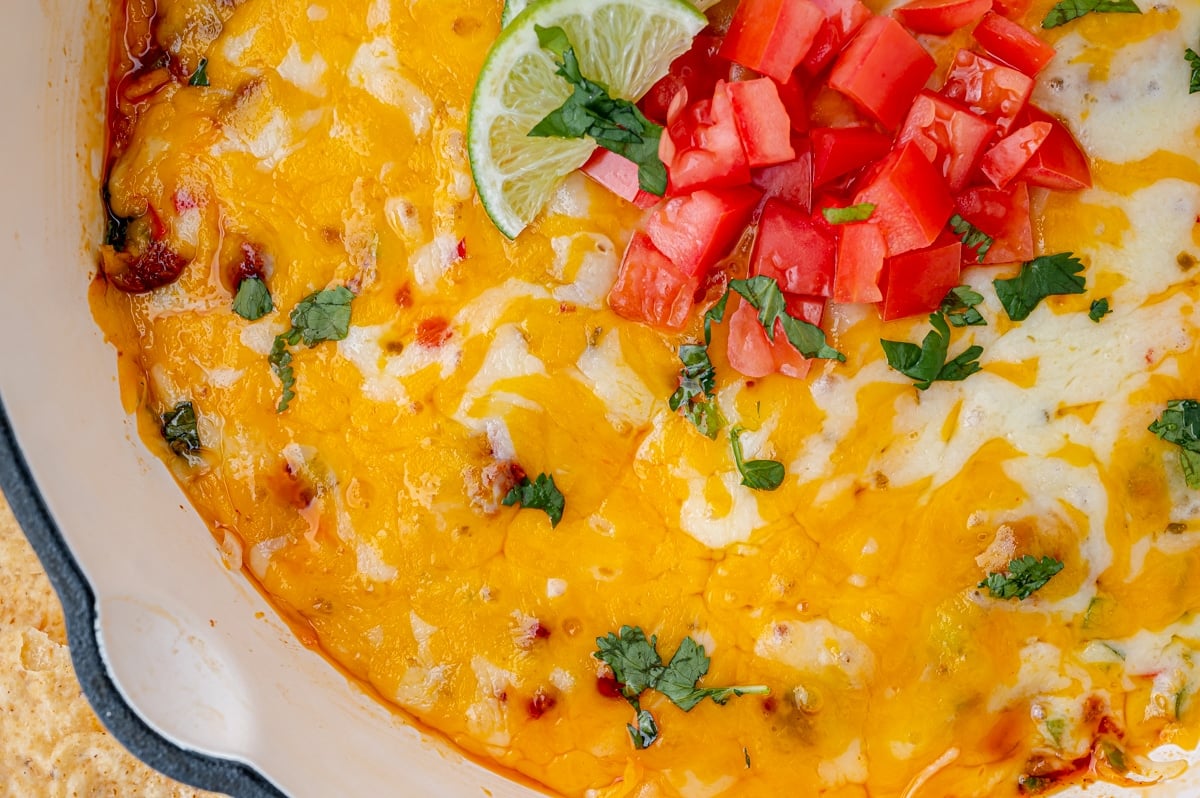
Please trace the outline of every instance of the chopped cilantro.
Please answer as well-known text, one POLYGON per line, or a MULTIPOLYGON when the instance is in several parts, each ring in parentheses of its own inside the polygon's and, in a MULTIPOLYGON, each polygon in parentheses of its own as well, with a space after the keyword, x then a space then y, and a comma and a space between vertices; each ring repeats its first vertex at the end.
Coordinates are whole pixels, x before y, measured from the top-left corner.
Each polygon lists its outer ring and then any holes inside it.
POLYGON ((1102 298, 1091 303, 1088 315, 1093 322, 1099 323, 1103 317, 1112 312, 1108 298, 1102 298))
POLYGON ((1049 778, 1029 775, 1021 775, 1018 780, 1019 785, 1023 793, 1032 795, 1041 794, 1054 784, 1049 778))
POLYGON ((1048 557, 1043 557, 1040 561, 1028 554, 1011 561, 1006 573, 992 573, 984 580, 978 583, 977 587, 986 587, 992 598, 1024 600, 1048 583, 1053 576, 1063 570, 1064 565, 1061 561, 1048 557))
POLYGON ((564 30, 556 26, 546 28, 535 26, 540 46, 560 57, 556 73, 573 86, 573 94, 558 108, 552 111, 529 132, 529 136, 573 139, 590 137, 601 147, 623 156, 638 165, 639 187, 652 194, 662 196, 666 189, 667 178, 665 166, 658 156, 659 142, 664 129, 648 120, 634 104, 628 100, 609 97, 607 86, 583 77, 574 50, 564 30))
POLYGON ((758 460, 744 461, 740 437, 743 430, 740 426, 735 426, 730 430, 729 437, 733 455, 737 469, 742 476, 741 484, 754 490, 773 491, 780 487, 785 475, 784 466, 780 462, 772 460, 758 460))
POLYGON ((1185 60, 1190 64, 1190 75, 1189 94, 1200 93, 1200 54, 1191 48, 1187 48, 1185 52, 1185 60))
POLYGON ((1066 729, 1066 720, 1062 718, 1053 718, 1045 721, 1045 728, 1054 744, 1056 748, 1061 748, 1062 744, 1062 737, 1066 729))
POLYGON ((709 358, 707 346, 694 344, 680 345, 679 356, 683 365, 679 377, 679 386, 669 400, 671 411, 683 411, 683 415, 690 420, 703 435, 714 440, 725 422, 715 401, 710 400, 715 396, 715 370, 709 358))
POLYGON ((253 321, 261 318, 274 309, 273 301, 264 281, 257 277, 251 276, 243 279, 238 287, 232 306, 233 312, 248 320, 253 321))
POLYGON ((751 765, 751 759, 747 749, 744 745, 742 748, 745 766, 746 769, 750 769, 751 765))
POLYGON ((833 359, 844 362, 845 356, 827 345, 824 332, 817 326, 792 316, 787 312, 785 298, 775 279, 762 275, 750 278, 730 281, 730 289, 743 297, 758 313, 758 317, 769 339, 774 341, 776 322, 780 323, 789 342, 806 358, 833 359))
POLYGON ((956 213, 951 217, 949 224, 954 233, 959 236, 966 247, 976 251, 977 262, 982 263, 991 247, 994 243, 994 239, 967 221, 960 215, 956 213))
POLYGON ((977 359, 984 350, 979 346, 971 346, 951 360, 947 361, 950 338, 949 325, 940 313, 932 313, 929 319, 934 328, 925 337, 920 346, 907 342, 899 342, 884 339, 880 341, 890 367, 915 380, 915 386, 920 390, 927 390, 935 381, 961 381, 982 369, 977 359))
POLYGON ((343 286, 312 293, 300 301, 290 314, 291 328, 276 337, 267 360, 282 384, 282 395, 276 411, 280 413, 285 411, 296 394, 294 389, 295 378, 292 366, 293 356, 288 347, 297 345, 302 341, 310 348, 321 342, 343 340, 348 334, 351 315, 350 306, 355 294, 343 286))
POLYGON ((201 449, 201 443, 197 428, 197 419, 193 404, 189 401, 180 401, 171 411, 161 415, 161 433, 171 450, 177 454, 184 455, 195 453, 201 449))
POLYGON ((1149 430, 1163 440, 1180 447, 1180 463, 1187 487, 1200 490, 1200 402, 1190 399, 1168 401, 1166 409, 1159 418, 1149 426, 1149 430))
POLYGON ((968 286, 962 285, 951 289, 943 299, 940 305, 939 310, 954 327, 973 326, 986 326, 987 322, 976 308, 983 302, 983 296, 976 292, 968 286))
POLYGON ((769 694, 769 689, 764 685, 709 688, 697 687, 697 683, 708 671, 710 660, 702 646, 689 636, 684 638, 668 664, 664 666, 657 649, 657 636, 647 637, 641 628, 625 625, 616 634, 610 633, 596 640, 597 648, 592 657, 607 663, 623 694, 636 712, 636 725, 627 726, 636 748, 646 748, 658 738, 658 729, 651 714, 640 707, 639 697, 645 690, 656 690, 668 698, 682 710, 689 711, 706 698, 711 698, 716 704, 724 704, 732 697, 750 694, 769 694))
POLYGON ((845 207, 828 207, 822 209, 822 213, 827 222, 832 225, 836 225, 866 221, 871 218, 876 208, 876 204, 868 203, 863 203, 845 207))
POLYGON ((565 498, 556 485, 553 476, 541 473, 532 482, 526 477, 510 490, 502 502, 506 507, 519 503, 522 508, 543 510, 550 519, 552 527, 556 527, 561 520, 565 505, 565 498))
POLYGON ((1071 253, 1060 253, 1055 255, 1043 256, 1024 263, 1018 275, 1010 279, 995 279, 994 284, 998 298, 1012 321, 1020 321, 1026 319, 1041 301, 1050 295, 1080 294, 1084 292, 1085 279, 1078 274, 1084 269, 1082 262, 1071 253))
POLYGON ((1042 22, 1042 27, 1046 29, 1057 27, 1090 13, 1131 13, 1138 14, 1142 13, 1139 7, 1131 0, 1062 0, 1052 7, 1042 22))
POLYGON ((201 58, 197 68, 188 80, 188 85, 196 87, 206 87, 210 85, 207 73, 207 68, 208 62, 207 58, 201 58))

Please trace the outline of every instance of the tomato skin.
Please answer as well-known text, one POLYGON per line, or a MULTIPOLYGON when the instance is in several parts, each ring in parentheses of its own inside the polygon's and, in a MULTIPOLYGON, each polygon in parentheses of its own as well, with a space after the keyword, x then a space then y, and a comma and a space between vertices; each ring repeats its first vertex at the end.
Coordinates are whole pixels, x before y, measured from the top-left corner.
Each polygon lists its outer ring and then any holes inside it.
POLYGON ((752 170, 751 183, 762 191, 767 198, 777 198, 808 211, 812 209, 813 175, 813 153, 811 141, 807 137, 793 136, 792 145, 797 157, 788 162, 752 170))
POLYGON ((883 300, 879 308, 881 318, 885 321, 931 312, 937 309, 948 292, 959 284, 963 251, 962 242, 947 236, 942 238, 932 246, 886 259, 881 281, 883 300))
POLYGON ((898 145, 913 141, 926 157, 945 177, 951 192, 962 189, 967 183, 975 166, 989 143, 995 136, 996 126, 947 99, 928 91, 923 91, 916 99, 897 137, 898 145))
MULTIPOLYGON (((808 373, 811 363, 790 344, 780 324, 776 323, 773 342, 767 335, 758 319, 757 311, 738 294, 730 298, 732 312, 729 318, 726 352, 730 365, 745 377, 760 378, 777 372, 795 378, 802 378, 808 373)), ((825 309, 825 299, 785 294, 785 301, 789 315, 816 325, 820 324, 825 309)))
POLYGON ((912 0, 893 11, 894 16, 906 27, 915 32, 942 35, 946 35, 979 21, 992 8, 992 0, 912 0))
POLYGON ((1034 87, 1034 80, 1024 73, 978 54, 967 50, 959 50, 951 64, 941 94, 961 103, 971 111, 997 124, 1000 134, 1007 134, 1017 117, 1027 104, 1034 87))
POLYGON ((879 282, 887 254, 886 240, 880 225, 872 221, 840 225, 838 232, 837 263, 832 299, 839 303, 868 303, 881 301, 882 297, 879 282))
POLYGON ((697 278, 731 249, 749 221, 762 196, 759 190, 744 186, 730 189, 698 190, 688 195, 670 198, 659 204, 651 214, 645 226, 645 233, 658 251, 667 257, 678 270, 688 277, 697 278))
POLYGON ((748 163, 751 168, 786 162, 795 158, 796 154, 790 142, 791 124, 787 110, 781 100, 774 81, 769 78, 760 78, 752 80, 729 82, 725 86, 748 163))
POLYGON ((791 128, 794 133, 806 133, 810 126, 809 122, 810 100, 807 87, 803 81, 794 78, 784 83, 776 83, 775 88, 787 114, 791 128))
POLYGON ((748 183, 750 179, 749 166, 724 81, 718 81, 711 100, 704 100, 687 106, 687 92, 681 92, 673 99, 668 114, 666 127, 660 141, 659 156, 666 166, 668 174, 668 195, 676 196, 700 188, 731 187, 748 183))
POLYGON ((943 230, 953 211, 953 203, 945 180, 914 143, 909 142, 894 150, 869 173, 866 184, 855 197, 854 204, 871 203, 877 206, 871 219, 881 230, 887 242, 887 253, 892 256, 929 246, 943 230))
POLYGON ((1055 48, 1020 25, 994 12, 988 12, 973 31, 974 38, 987 52, 998 60, 1019 70, 1030 77, 1036 77, 1055 56, 1055 48))
POLYGON ((862 110, 889 130, 895 130, 903 121, 915 97, 935 70, 935 61, 915 38, 892 17, 873 17, 866 22, 846 48, 838 57, 828 79, 829 85, 852 99, 862 110))
POLYGON ((891 139, 873 128, 865 127, 849 127, 845 128, 814 128, 810 133, 813 150, 813 186, 821 186, 837 178, 854 172, 884 156, 891 147, 891 139))
POLYGON ((608 298, 611 309, 620 316, 630 320, 673 329, 681 329, 686 323, 694 301, 694 295, 698 286, 697 280, 684 274, 674 266, 668 258, 656 249, 648 236, 639 230, 632 238, 624 254, 617 278, 608 298))
POLYGON ((1048 122, 1033 122, 1015 130, 990 149, 983 157, 980 167, 984 175, 998 188, 1004 189, 1019 174, 1048 138, 1053 128, 1048 122))
POLYGON ((807 55, 800 66, 808 75, 816 75, 825 69, 866 21, 872 17, 872 12, 859 0, 813 0, 824 14, 824 20, 807 55))
MULTIPOLYGON (((955 212, 975 227, 993 238, 993 242, 981 263, 985 265, 1002 264, 1025 261, 1034 258, 1033 239, 1029 191, 1025 182, 1012 183, 1006 191, 989 187, 978 187, 967 190, 955 198, 955 212)), ((976 250, 963 247, 962 254, 965 263, 977 263, 976 250)))
POLYGON ((1020 125, 1032 122, 1044 122, 1050 124, 1052 129, 1045 141, 1022 171, 1019 178, 1033 185, 1057 190, 1070 191, 1092 187, 1092 179, 1088 160, 1071 133, 1061 121, 1030 103, 1019 120, 1020 125))
POLYGON ((751 275, 773 277, 784 292, 828 297, 832 291, 835 271, 836 241, 825 226, 810 214, 777 199, 770 199, 764 204, 750 262, 751 275))
POLYGON ((691 97, 710 97, 718 80, 729 78, 730 63, 716 55, 722 39, 718 37, 702 33, 695 37, 691 49, 672 62, 668 74, 658 81, 640 101, 639 106, 646 117, 657 124, 664 125, 671 102, 679 90, 686 90, 691 97))
POLYGON ((651 208, 659 201, 658 197, 641 189, 638 180, 638 165, 620 155, 599 147, 589 160, 581 167, 581 171, 593 180, 617 196, 643 209, 651 208))
POLYGON ((1033 0, 994 0, 993 6, 993 10, 997 13, 1011 20, 1017 20, 1024 16, 1030 9, 1033 0))
POLYGON ((824 19, 824 13, 809 0, 742 0, 734 14, 727 34, 718 52, 721 56, 784 83, 808 52, 824 19))

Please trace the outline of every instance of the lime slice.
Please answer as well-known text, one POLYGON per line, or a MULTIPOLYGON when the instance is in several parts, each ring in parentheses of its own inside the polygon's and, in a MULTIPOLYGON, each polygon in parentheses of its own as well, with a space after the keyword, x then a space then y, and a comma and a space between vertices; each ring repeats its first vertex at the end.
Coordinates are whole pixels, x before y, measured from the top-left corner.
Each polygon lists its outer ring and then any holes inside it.
POLYGON ((573 90, 556 72, 552 54, 540 48, 534 26, 563 28, 573 46, 583 75, 606 85, 612 96, 636 101, 667 71, 671 62, 689 48, 693 38, 707 23, 705 16, 686 0, 536 0, 514 19, 493 44, 475 86, 468 125, 468 148, 470 163, 480 199, 493 222, 508 238, 515 238, 543 208, 560 179, 584 164, 597 145, 590 139, 533 138, 526 134, 548 114, 563 104, 573 90))
MULTIPOLYGON (((536 2, 536 0, 505 0, 501 18, 501 24, 502 28, 508 26, 510 22, 532 2, 536 2)), ((704 11, 716 4, 720 0, 692 0, 692 4, 700 11, 704 11)))

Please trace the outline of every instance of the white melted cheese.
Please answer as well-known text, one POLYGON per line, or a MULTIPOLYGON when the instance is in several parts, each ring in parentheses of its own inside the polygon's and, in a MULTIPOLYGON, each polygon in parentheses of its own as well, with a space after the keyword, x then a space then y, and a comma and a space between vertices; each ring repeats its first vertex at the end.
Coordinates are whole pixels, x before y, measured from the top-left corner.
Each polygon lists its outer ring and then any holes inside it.
POLYGON ((874 675, 876 658, 870 648, 850 632, 823 618, 805 621, 794 620, 769 623, 757 639, 754 650, 756 655, 788 666, 797 671, 811 673, 829 670, 841 674, 850 689, 860 689, 874 675))
POLYGON ((347 337, 337 344, 338 353, 357 368, 362 376, 363 395, 376 401, 405 405, 409 403, 409 397, 404 385, 404 380, 427 368, 436 366, 442 379, 448 377, 457 368, 462 356, 461 347, 453 337, 441 345, 428 347, 415 342, 409 344, 398 354, 386 353, 380 342, 389 329, 388 325, 356 326, 351 325, 347 337))
POLYGON ((453 417, 466 427, 477 432, 485 432, 488 420, 472 414, 476 401, 486 396, 490 405, 539 406, 520 396, 495 389, 496 383, 515 378, 546 374, 545 364, 529 351, 528 344, 519 328, 512 324, 505 324, 496 329, 493 339, 480 368, 468 383, 459 406, 453 417))
POLYGON ((302 90, 317 97, 325 97, 327 90, 324 80, 327 69, 327 64, 319 52, 314 52, 310 60, 302 57, 298 44, 293 42, 282 60, 276 69, 281 78, 302 90))
POLYGON ((626 361, 622 351, 619 330, 604 334, 595 345, 587 347, 577 362, 578 377, 605 404, 607 420, 615 427, 629 426, 640 427, 647 425, 654 413, 661 409, 660 402, 626 361))
POLYGON ((402 74, 399 57, 394 44, 386 38, 378 37, 372 41, 362 44, 355 53, 347 70, 347 78, 352 86, 363 89, 380 102, 403 110, 408 117, 415 135, 420 136, 429 130, 433 106, 431 99, 402 74))

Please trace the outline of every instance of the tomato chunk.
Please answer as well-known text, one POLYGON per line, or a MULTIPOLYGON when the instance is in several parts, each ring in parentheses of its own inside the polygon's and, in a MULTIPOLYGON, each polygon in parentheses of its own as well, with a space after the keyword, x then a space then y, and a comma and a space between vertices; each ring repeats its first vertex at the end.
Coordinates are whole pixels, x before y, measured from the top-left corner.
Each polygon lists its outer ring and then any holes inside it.
POLYGON ((884 156, 892 146, 889 137, 872 128, 864 127, 845 128, 814 128, 810 134, 813 150, 813 182, 815 186, 823 185, 837 178, 854 172, 884 156))
POLYGON ((852 99, 866 113, 890 130, 895 130, 903 120, 914 98, 935 70, 936 64, 919 42, 892 17, 873 17, 865 23, 837 60, 829 77, 829 85, 852 99))
POLYGON ((626 250, 615 283, 609 294, 608 301, 613 311, 626 319, 678 330, 685 325, 692 307, 698 283, 696 279, 688 276, 674 266, 671 261, 656 248, 646 233, 636 232, 626 250))
POLYGON ((676 268, 688 277, 698 277, 731 249, 750 219, 762 196, 759 190, 747 186, 728 189, 698 190, 689 195, 670 198, 658 205, 647 221, 645 230, 653 245, 674 264, 676 268))
POLYGON ((832 290, 835 264, 836 241, 824 224, 814 219, 812 215, 777 199, 770 199, 764 205, 751 258, 751 274, 774 278, 784 292, 824 296, 829 296, 832 290))
POLYGON ((824 13, 809 0, 741 0, 735 12, 729 30, 719 50, 721 56, 785 83, 809 50, 824 19, 824 13))
POLYGON ((752 170, 751 184, 761 189, 766 197, 774 197, 788 202, 807 211, 811 211, 812 203, 813 177, 813 153, 811 141, 806 137, 795 136, 792 140, 792 146, 796 153, 796 158, 787 162, 752 170))
POLYGON ((638 165, 626 158, 603 148, 598 148, 589 160, 581 167, 581 171, 596 182, 614 194, 644 209, 651 208, 659 201, 658 197, 641 189, 638 179, 638 165))
POLYGON ((984 156, 981 162, 981 172, 998 188, 1004 188, 1016 177, 1041 147, 1053 130, 1049 122, 1034 122, 1015 130, 990 149, 984 156))
POLYGON ((729 78, 730 63, 716 54, 722 40, 718 37, 702 33, 696 36, 690 50, 673 61, 666 76, 656 82, 638 104, 646 117, 658 124, 665 124, 670 103, 680 90, 687 90, 690 97, 711 97, 718 80, 729 78))
POLYGON ((1033 0, 994 0, 993 6, 993 10, 997 13, 1009 19, 1014 20, 1020 19, 1028 12, 1033 0))
POLYGON ((1030 77, 1036 76, 1052 60, 1056 53, 1055 48, 1020 25, 993 12, 988 12, 974 29, 973 37, 987 52, 998 60, 1019 70, 1030 77))
POLYGON ((1088 160, 1071 133, 1061 121, 1030 103, 1019 121, 1023 125, 1032 122, 1048 122, 1052 129, 1045 141, 1022 171, 1019 178, 1034 185, 1052 189, 1068 191, 1091 188, 1092 180, 1088 160))
MULTIPOLYGON (((733 307, 729 320, 726 350, 730 365, 742 375, 753 378, 762 378, 774 372, 801 379, 808 373, 811 363, 790 344, 780 324, 776 323, 773 342, 767 335, 758 318, 757 310, 737 294, 729 299, 733 307)), ((825 299, 784 294, 788 314, 815 325, 820 325, 825 305, 825 299)))
POLYGON ((837 264, 833 290, 833 301, 841 303, 877 302, 882 299, 879 281, 887 253, 886 239, 880 225, 874 222, 861 222, 841 225, 838 231, 837 264))
POLYGON ((807 55, 802 63, 803 70, 810 75, 816 75, 825 69, 866 21, 872 17, 871 11, 859 0, 813 0, 824 14, 824 20, 807 55))
POLYGON ((967 50, 959 50, 950 67, 942 90, 942 94, 963 104, 971 111, 987 118, 996 124, 1001 134, 1006 134, 1027 103, 1034 87, 1034 80, 1022 72, 967 50))
POLYGON ((961 28, 976 22, 992 8, 992 0, 913 0, 895 9, 893 13, 905 27, 916 32, 940 35, 947 35, 961 28))
POLYGON ((879 311, 884 321, 935 311, 949 291, 959 284, 963 249, 960 241, 945 236, 931 247, 888 258, 883 269, 882 284, 883 301, 879 311))
POLYGON ((985 148, 995 135, 996 126, 947 99, 928 91, 923 91, 916 99, 897 137, 898 144, 914 142, 926 157, 944 176, 951 191, 957 191, 965 186, 985 148))
POLYGON ((741 140, 731 103, 723 81, 718 81, 712 99, 686 106, 687 92, 677 94, 668 113, 668 123, 660 140, 659 156, 666 166, 668 174, 668 194, 676 195, 700 188, 728 187, 746 184, 750 180, 749 165, 741 140))
POLYGON ((729 82, 725 86, 749 166, 753 168, 789 161, 796 157, 790 141, 791 125, 788 113, 773 82, 769 77, 752 80, 729 82))
POLYGON ((809 128, 810 100, 808 88, 802 81, 794 78, 785 83, 776 83, 776 88, 780 99, 787 113, 792 131, 796 133, 806 133, 809 128))
POLYGON ((893 256, 931 245, 943 229, 953 212, 953 203, 944 178, 930 163, 914 143, 910 142, 892 151, 873 171, 870 181, 855 197, 854 204, 871 203, 876 206, 872 219, 880 228, 886 240, 888 253, 893 256))
MULTIPOLYGON (((964 192, 955 198, 955 212, 971 224, 992 238, 993 242, 982 262, 986 264, 998 264, 1018 262, 1032 259, 1034 254, 1029 191, 1025 182, 1014 183, 1006 190, 984 187, 973 188, 964 192)), ((977 251, 964 247, 962 253, 964 262, 977 263, 977 251)))

